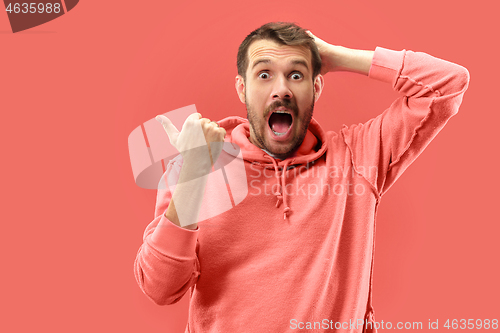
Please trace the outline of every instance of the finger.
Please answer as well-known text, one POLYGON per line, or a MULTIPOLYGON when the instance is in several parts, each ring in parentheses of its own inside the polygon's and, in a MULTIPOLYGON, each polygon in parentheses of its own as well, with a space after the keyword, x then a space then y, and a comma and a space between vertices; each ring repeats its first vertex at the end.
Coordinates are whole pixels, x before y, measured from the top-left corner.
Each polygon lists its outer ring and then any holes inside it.
POLYGON ((186 121, 187 119, 192 120, 197 120, 202 118, 202 115, 199 113, 192 113, 194 114, 190 114, 187 118, 186 121))
POLYGON ((214 128, 216 135, 216 140, 214 141, 224 141, 226 134, 226 130, 224 128, 220 127, 216 128, 214 128))
POLYGON ((163 115, 157 115, 155 119, 160 122, 163 126, 168 135, 170 140, 171 140, 177 136, 178 136, 179 132, 178 130, 173 124, 170 120, 170 119, 163 115))
POLYGON ((314 38, 314 42, 315 41, 317 45, 322 43, 326 43, 325 41, 319 38, 313 34, 309 31, 307 31, 307 32, 310 36, 314 38))

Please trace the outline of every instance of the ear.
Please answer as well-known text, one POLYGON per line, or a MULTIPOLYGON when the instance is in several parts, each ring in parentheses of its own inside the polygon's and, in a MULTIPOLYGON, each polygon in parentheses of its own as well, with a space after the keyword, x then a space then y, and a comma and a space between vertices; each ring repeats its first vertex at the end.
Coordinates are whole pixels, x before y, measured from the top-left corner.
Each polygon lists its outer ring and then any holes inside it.
POLYGON ((243 78, 241 75, 237 75, 235 78, 235 87, 239 98, 242 103, 245 104, 245 83, 243 78))
POLYGON ((318 74, 314 80, 314 91, 315 89, 314 97, 315 103, 318 100, 322 92, 324 85, 324 77, 320 74, 318 74))

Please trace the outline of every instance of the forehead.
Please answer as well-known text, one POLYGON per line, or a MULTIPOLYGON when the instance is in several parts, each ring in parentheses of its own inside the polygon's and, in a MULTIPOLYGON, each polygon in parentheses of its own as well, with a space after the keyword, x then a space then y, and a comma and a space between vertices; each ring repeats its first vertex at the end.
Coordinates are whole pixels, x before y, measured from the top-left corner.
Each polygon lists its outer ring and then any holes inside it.
POLYGON ((309 70, 311 67, 311 52, 308 47, 300 46, 281 45, 271 40, 257 40, 251 44, 248 51, 249 61, 249 70, 252 70, 255 64, 259 63, 263 60, 269 60, 265 63, 279 63, 283 62, 292 64, 298 61, 306 63, 309 70))

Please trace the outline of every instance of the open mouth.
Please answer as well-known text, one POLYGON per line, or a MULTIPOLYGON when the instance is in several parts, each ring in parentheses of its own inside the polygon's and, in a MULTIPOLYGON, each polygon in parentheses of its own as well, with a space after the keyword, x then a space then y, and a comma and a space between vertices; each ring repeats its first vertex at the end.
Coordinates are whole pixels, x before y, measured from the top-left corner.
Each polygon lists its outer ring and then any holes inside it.
POLYGON ((269 118, 268 123, 270 128, 276 136, 280 136, 285 135, 289 130, 293 122, 293 118, 291 114, 287 111, 283 110, 275 110, 269 118))

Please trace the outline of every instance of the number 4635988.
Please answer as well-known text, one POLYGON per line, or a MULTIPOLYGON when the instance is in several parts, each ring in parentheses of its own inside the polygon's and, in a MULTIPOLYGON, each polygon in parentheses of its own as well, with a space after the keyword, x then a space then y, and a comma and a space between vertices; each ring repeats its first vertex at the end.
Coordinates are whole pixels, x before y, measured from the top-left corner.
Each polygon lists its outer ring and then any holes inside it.
POLYGON ((498 329, 498 319, 488 320, 490 319, 482 319, 484 320, 478 319, 477 320, 471 319, 466 320, 464 319, 459 320, 455 319, 451 320, 451 322, 449 318, 443 326, 448 329, 482 329, 480 328, 489 329, 498 329))
POLYGON ((17 13, 56 13, 61 13, 61 4, 59 3, 51 4, 53 3, 21 3, 23 4, 17 3, 13 4, 13 6, 10 2, 6 9, 7 12, 12 13, 12 12, 17 13))

